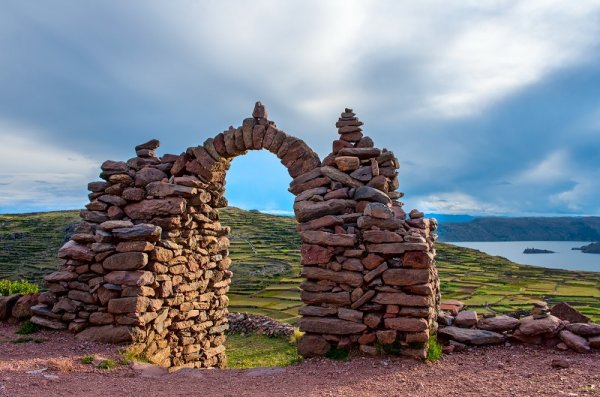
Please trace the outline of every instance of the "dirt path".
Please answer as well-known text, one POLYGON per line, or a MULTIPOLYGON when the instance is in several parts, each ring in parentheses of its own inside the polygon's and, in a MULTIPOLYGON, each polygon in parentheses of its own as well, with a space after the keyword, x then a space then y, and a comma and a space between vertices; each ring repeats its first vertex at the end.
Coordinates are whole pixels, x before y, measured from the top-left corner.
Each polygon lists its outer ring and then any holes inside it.
POLYGON ((11 343, 19 336, 14 334, 16 327, 0 323, 0 396, 159 396, 404 396, 419 397, 452 396, 600 396, 600 352, 581 355, 525 346, 481 348, 447 356, 437 363, 422 363, 396 358, 355 358, 347 363, 322 359, 309 359, 293 367, 243 370, 183 370, 173 373, 164 373, 158 368, 134 369, 124 365, 110 372, 80 363, 81 356, 92 354, 99 357, 117 359, 119 356, 114 346, 78 342, 71 334, 45 331, 31 336, 44 343, 11 343), (551 360, 557 357, 563 357, 570 361, 570 368, 558 370, 551 367, 551 360))

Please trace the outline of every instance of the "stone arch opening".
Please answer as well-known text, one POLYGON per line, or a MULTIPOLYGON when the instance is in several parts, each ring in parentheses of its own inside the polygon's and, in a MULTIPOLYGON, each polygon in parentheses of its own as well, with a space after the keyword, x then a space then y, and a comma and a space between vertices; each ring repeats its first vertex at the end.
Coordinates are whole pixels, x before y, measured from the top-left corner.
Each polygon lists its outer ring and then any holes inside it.
POLYGON ((109 161, 102 164, 101 181, 89 183, 90 202, 81 214, 83 220, 70 241, 61 248, 58 256, 65 259, 64 268, 45 277, 49 291, 46 310, 40 309, 32 321, 77 332, 77 338, 128 344, 131 351, 146 356, 151 362, 170 367, 222 367, 226 365, 224 342, 227 328, 228 291, 232 275, 228 256, 229 228, 220 224, 218 209, 226 206, 225 189, 226 174, 232 159, 251 150, 268 150, 279 158, 292 178, 289 190, 295 197, 294 210, 301 239, 302 273, 301 298, 305 305, 301 310, 300 329, 306 333, 297 346, 303 356, 324 355, 332 346, 345 347, 359 346, 364 353, 377 353, 376 344, 392 346, 403 354, 418 358, 425 358, 429 337, 434 332, 439 301, 439 286, 434 258, 435 223, 416 210, 407 216, 399 199, 397 171, 399 164, 392 152, 375 148, 372 140, 362 134, 362 124, 350 109, 345 110, 336 124, 340 137, 334 141, 332 153, 323 160, 302 140, 287 134, 270 121, 263 105, 258 101, 251 118, 244 119, 241 127, 233 127, 178 155, 155 156, 160 142, 153 140, 136 147, 137 156, 125 162, 109 161))

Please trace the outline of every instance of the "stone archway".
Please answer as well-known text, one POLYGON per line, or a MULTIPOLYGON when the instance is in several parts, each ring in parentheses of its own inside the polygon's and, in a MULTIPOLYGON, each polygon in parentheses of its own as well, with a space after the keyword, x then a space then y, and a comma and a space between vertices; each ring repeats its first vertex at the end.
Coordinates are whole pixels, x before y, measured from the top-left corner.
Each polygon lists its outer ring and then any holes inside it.
POLYGON ((333 152, 322 161, 302 140, 286 134, 268 120, 266 109, 258 101, 251 118, 245 119, 241 127, 230 129, 179 155, 155 156, 159 143, 156 139, 136 147, 137 156, 125 162, 107 161, 102 164, 101 182, 89 183, 90 202, 81 214, 83 220, 70 241, 61 248, 58 256, 66 260, 61 270, 46 276, 49 293, 45 295, 46 308, 39 308, 32 320, 43 325, 69 329, 83 339, 128 344, 133 352, 145 355, 150 361, 166 366, 223 367, 226 363, 224 343, 227 326, 228 289, 232 274, 229 270, 227 227, 220 224, 218 209, 227 206, 224 196, 226 173, 233 158, 250 150, 266 149, 277 155, 292 177, 289 190, 296 196, 294 208, 302 244, 303 283, 301 297, 306 306, 301 309, 300 329, 306 333, 299 343, 300 353, 306 356, 325 354, 332 346, 349 347, 356 345, 365 353, 376 353, 376 345, 392 345, 403 354, 424 359, 429 337, 434 330, 440 291, 434 260, 435 223, 414 210, 407 217, 399 200, 397 172, 398 161, 390 151, 374 148, 372 140, 362 135, 362 124, 348 108, 336 123, 341 138, 333 141, 333 152))

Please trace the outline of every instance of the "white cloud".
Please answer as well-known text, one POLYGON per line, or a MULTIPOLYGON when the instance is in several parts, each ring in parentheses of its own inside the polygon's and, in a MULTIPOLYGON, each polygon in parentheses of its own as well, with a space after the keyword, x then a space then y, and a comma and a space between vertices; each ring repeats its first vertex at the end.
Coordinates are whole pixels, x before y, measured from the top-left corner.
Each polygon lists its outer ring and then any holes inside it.
POLYGON ((0 212, 7 212, 6 208, 51 208, 64 209, 81 207, 86 201, 85 193, 88 181, 92 180, 98 172, 98 162, 48 141, 44 137, 44 133, 32 127, 0 120, 0 140, 3 144, 0 148, 0 212))
POLYGON ((571 180, 575 175, 573 168, 570 164, 568 153, 564 150, 558 150, 549 154, 542 160, 536 163, 518 175, 515 180, 517 183, 538 184, 553 184, 571 180))
POLYGON ((419 209, 428 213, 457 214, 482 215, 499 215, 508 211, 492 203, 485 203, 470 195, 460 192, 443 192, 429 195, 425 197, 417 198, 415 200, 419 209))

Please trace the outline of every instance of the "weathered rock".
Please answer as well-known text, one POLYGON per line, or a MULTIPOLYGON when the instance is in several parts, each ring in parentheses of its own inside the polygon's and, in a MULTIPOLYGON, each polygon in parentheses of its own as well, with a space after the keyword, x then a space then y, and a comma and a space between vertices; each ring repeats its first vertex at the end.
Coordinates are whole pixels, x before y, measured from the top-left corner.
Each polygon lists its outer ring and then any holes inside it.
POLYGON ((384 204, 376 202, 377 203, 371 203, 367 204, 364 210, 364 214, 371 217, 381 219, 389 219, 394 217, 394 214, 390 207, 384 204))
POLYGON ((127 252, 125 253, 120 253, 114 254, 105 259, 103 263, 103 267, 108 270, 136 270, 141 269, 148 264, 148 256, 146 253, 136 252, 127 252))
POLYGON ((330 350, 331 346, 322 336, 318 335, 306 334, 301 337, 297 345, 298 353, 302 356, 306 358, 318 356, 323 356, 330 350))
POLYGON ((564 358, 553 358, 551 362, 551 367, 559 369, 561 368, 565 369, 570 367, 570 364, 568 360, 564 358))
POLYGON ((591 348, 598 349, 600 349, 600 336, 593 336, 588 339, 589 343, 591 348))
POLYGON ((388 195, 384 192, 369 186, 359 186, 355 191, 353 198, 356 200, 364 200, 377 202, 385 204, 389 204, 391 201, 388 195))
POLYGON ((498 344, 504 342, 505 338, 503 335, 490 331, 485 330, 462 328, 451 326, 438 329, 438 334, 444 336, 451 338, 459 342, 475 345, 498 344))
POLYGON ((33 323, 44 327, 59 330, 67 330, 67 324, 59 320, 50 318, 43 317, 35 315, 30 318, 30 321, 33 323))
POLYGON ((333 180, 341 183, 347 186, 356 187, 363 186, 363 183, 353 178, 349 175, 333 167, 329 166, 321 167, 321 173, 326 176, 333 180))
POLYGON ((78 278, 78 276, 76 273, 65 271, 57 271, 44 276, 44 280, 48 283, 55 283, 65 281, 70 281, 74 280, 78 278))
POLYGON ((150 300, 146 297, 129 297, 125 298, 121 298, 111 299, 108 303, 108 312, 117 314, 126 313, 140 313, 144 312, 150 303, 150 300))
POLYGON ((588 323, 591 321, 590 318, 584 315, 574 308, 565 302, 560 302, 551 309, 550 313, 554 316, 564 321, 568 321, 571 323, 588 323))
MULTIPOLYGON (((12 309, 12 317, 18 320, 23 320, 27 319, 32 316, 31 307, 37 305, 39 302, 39 294, 31 294, 25 295, 20 297, 15 304, 12 309)), ((2 303, 0 303, 0 320, 2 317, 2 303)))
POLYGON ((151 199, 145 200, 125 206, 124 211, 127 216, 133 219, 150 219, 156 216, 167 215, 182 215, 186 207, 186 203, 184 198, 176 197, 170 197, 163 199, 151 199))
POLYGON ((20 294, 15 294, 8 296, 0 296, 0 321, 5 321, 11 316, 13 308, 21 296, 20 294))
POLYGON ((585 353, 590 351, 590 345, 588 341, 584 338, 568 330, 562 330, 559 334, 560 339, 570 348, 574 350, 579 353, 585 353))
POLYGON ((324 304, 322 303, 330 304, 347 305, 351 303, 350 296, 350 292, 315 292, 301 291, 301 297, 302 301, 307 304, 324 304))
POLYGON ((461 311, 455 316, 454 324, 459 327, 468 328, 477 325, 478 319, 476 311, 461 311))
POLYGON ((402 286, 406 286, 419 284, 423 284, 429 282, 430 277, 430 273, 428 270, 414 269, 389 269, 384 272, 382 277, 385 284, 387 285, 402 286))
POLYGON ((301 248, 302 264, 307 265, 324 264, 329 262, 335 251, 335 247, 324 247, 317 245, 306 244, 302 244, 301 248))
POLYGON ((496 316, 485 318, 480 319, 476 326, 480 329, 487 330, 497 332, 501 332, 514 330, 520 323, 518 319, 505 315, 496 316))
POLYGON ((65 259, 72 259, 80 261, 89 261, 93 260, 95 254, 85 245, 79 244, 72 240, 70 240, 62 246, 58 252, 58 257, 65 259))
POLYGON ((333 307, 312 306, 308 305, 310 306, 305 306, 299 309, 299 314, 305 316, 317 316, 321 317, 335 315, 337 314, 338 310, 337 308, 333 307))
POLYGON ((155 279, 154 275, 148 271, 112 271, 104 276, 104 280, 109 283, 119 285, 141 286, 145 285, 149 285, 153 283, 155 279))
POLYGON ((426 251, 428 248, 427 244, 423 243, 405 243, 393 243, 371 244, 367 244, 367 249, 369 252, 383 254, 385 255, 402 254, 408 251, 426 251))
POLYGON ((357 169, 360 165, 360 160, 358 157, 350 156, 339 156, 335 158, 335 162, 339 170, 345 172, 353 171, 357 169))
POLYGON ((327 280, 334 281, 338 283, 345 284, 353 287, 357 287, 363 284, 363 277, 361 273, 348 271, 333 271, 324 269, 317 267, 305 267, 302 271, 302 275, 308 279, 327 280))
POLYGON ((344 335, 360 333, 368 328, 365 324, 332 318, 320 317, 303 317, 300 321, 299 326, 301 331, 308 332, 325 334, 344 335))
POLYGON ((76 339, 93 342, 102 343, 109 343, 118 344, 131 342, 135 340, 135 332, 131 327, 125 326, 120 326, 107 325, 103 326, 89 327, 76 335, 76 339))
POLYGON ((345 209, 354 205, 354 201, 338 199, 339 200, 331 200, 320 202, 303 201, 294 203, 294 210, 298 221, 302 223, 328 215, 335 215, 342 214, 345 209))
POLYGON ((395 330, 403 332, 419 332, 428 329, 428 323, 425 319, 419 318, 399 317, 394 318, 388 318, 384 319, 384 321, 386 328, 395 330))
POLYGON ((566 325, 566 329, 578 335, 585 336, 595 336, 600 335, 600 324, 588 323, 575 323, 566 325))
POLYGON ((529 336, 534 336, 544 334, 551 334, 557 331, 560 325, 561 321, 557 318, 551 315, 541 319, 534 319, 533 316, 523 317, 525 318, 520 319, 519 331, 524 335, 529 336))
POLYGON ((156 181, 160 181, 168 176, 162 171, 156 168, 150 167, 145 167, 137 172, 135 176, 135 187, 144 187, 150 183, 156 181))
POLYGON ((357 240, 356 235, 352 234, 336 234, 319 231, 314 231, 311 230, 307 231, 300 232, 300 236, 303 242, 310 244, 314 244, 328 246, 337 246, 352 247, 356 244, 357 240))
POLYGON ((390 304, 402 306, 408 306, 427 307, 431 305, 431 298, 426 296, 420 296, 410 295, 400 292, 396 293, 392 292, 379 292, 372 301, 380 304, 390 304))

